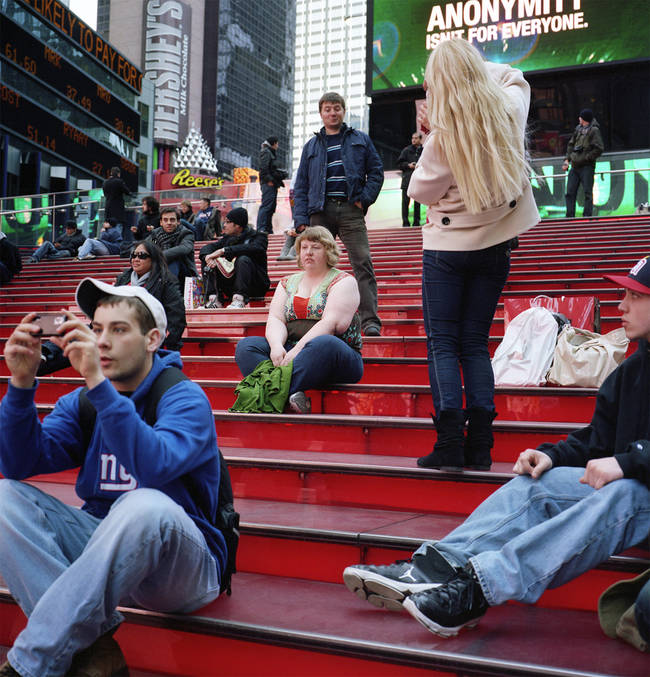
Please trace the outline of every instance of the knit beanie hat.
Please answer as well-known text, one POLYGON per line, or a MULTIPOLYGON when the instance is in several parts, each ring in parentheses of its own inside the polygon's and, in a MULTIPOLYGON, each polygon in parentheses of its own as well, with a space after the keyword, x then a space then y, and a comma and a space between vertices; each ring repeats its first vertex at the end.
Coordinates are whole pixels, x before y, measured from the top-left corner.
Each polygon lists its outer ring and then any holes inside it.
POLYGON ((248 214, 246 208, 235 208, 229 211, 226 215, 226 219, 238 225, 243 228, 246 228, 248 224, 248 214))
POLYGON ((594 115, 592 110, 587 108, 584 109, 579 112, 579 117, 586 121, 586 122, 590 123, 593 121, 594 115))

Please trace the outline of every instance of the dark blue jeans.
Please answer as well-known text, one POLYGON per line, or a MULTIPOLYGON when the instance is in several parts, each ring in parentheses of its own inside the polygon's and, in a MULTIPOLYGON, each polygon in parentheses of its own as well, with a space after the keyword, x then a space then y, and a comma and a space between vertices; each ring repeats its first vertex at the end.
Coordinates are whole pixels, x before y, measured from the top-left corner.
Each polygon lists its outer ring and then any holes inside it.
POLYGON ((258 231, 269 233, 273 233, 272 217, 276 209, 278 188, 265 183, 261 185, 261 204, 258 213, 256 226, 258 231))
POLYGON ((505 242, 486 249, 474 251, 443 251, 425 250, 423 256, 423 270, 422 291, 424 321, 427 337, 427 351, 429 376, 434 406, 437 416, 443 410, 463 408, 461 366, 465 388, 466 406, 494 410, 494 378, 488 348, 489 331, 498 300, 508 275, 510 264, 510 244, 505 242))
MULTIPOLYGON (((290 390, 290 394, 300 391, 317 388, 336 383, 357 383, 363 375, 363 363, 361 355, 341 339, 331 335, 323 335, 310 340, 294 359, 290 390)), ((244 377, 251 373, 258 364, 270 358, 270 347, 265 337, 245 337, 237 344, 235 357, 237 365, 244 377)))
POLYGON ((591 216, 593 211, 593 201, 594 165, 588 165, 577 168, 572 167, 569 173, 567 183, 566 204, 566 217, 575 217, 575 207, 578 188, 581 182, 584 190, 584 201, 583 216, 591 216))
POLYGON ((207 222, 203 220, 199 220, 191 223, 185 219, 180 218, 180 223, 185 226, 194 233, 195 238, 195 242, 202 241, 204 238, 205 227, 207 222))

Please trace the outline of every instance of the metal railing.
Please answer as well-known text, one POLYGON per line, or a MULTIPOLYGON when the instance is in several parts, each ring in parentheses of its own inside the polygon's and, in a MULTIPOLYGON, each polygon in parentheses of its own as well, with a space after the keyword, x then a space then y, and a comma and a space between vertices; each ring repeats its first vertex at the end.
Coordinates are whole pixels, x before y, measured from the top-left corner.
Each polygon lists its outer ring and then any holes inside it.
MULTIPOLYGON (((0 222, 6 235, 18 244, 32 246, 46 239, 53 239, 62 230, 65 220, 73 218, 86 235, 94 236, 97 225, 103 221, 103 193, 101 188, 0 198, 0 222)), ((649 200, 650 172, 650 158, 648 154, 627 154, 597 162, 594 185, 594 216, 632 214, 636 206, 649 200), (629 163, 636 165, 612 169, 612 165, 629 163)), ((132 226, 137 222, 143 197, 151 195, 163 205, 179 205, 182 200, 189 200, 196 206, 202 197, 210 197, 212 205, 224 213, 235 206, 243 206, 249 211, 249 222, 255 222, 260 201, 259 184, 227 184, 219 188, 179 188, 135 194, 126 200, 125 208, 132 226)), ((554 170, 563 163, 561 157, 534 161, 533 190, 542 218, 564 216, 567 172, 554 170)), ((378 199, 366 216, 369 227, 390 227, 400 224, 401 203, 400 172, 386 172, 386 179, 378 199)), ((289 188, 279 189, 276 215, 274 219, 275 231, 280 232, 292 223, 289 188)))

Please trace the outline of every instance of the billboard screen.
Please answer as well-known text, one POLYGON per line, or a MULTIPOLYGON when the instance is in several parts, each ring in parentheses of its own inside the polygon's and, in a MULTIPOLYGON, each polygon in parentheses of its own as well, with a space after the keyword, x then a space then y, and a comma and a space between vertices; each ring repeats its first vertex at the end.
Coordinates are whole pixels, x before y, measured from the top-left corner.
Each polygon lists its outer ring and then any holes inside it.
POLYGON ((650 42, 647 38, 647 28, 650 23, 650 2, 646 0, 626 0, 622 2, 607 0, 472 0, 445 2, 426 0, 369 0, 368 94, 421 85, 428 53, 442 40, 461 36, 471 42, 491 61, 510 64, 524 71, 536 71, 650 58, 650 42))

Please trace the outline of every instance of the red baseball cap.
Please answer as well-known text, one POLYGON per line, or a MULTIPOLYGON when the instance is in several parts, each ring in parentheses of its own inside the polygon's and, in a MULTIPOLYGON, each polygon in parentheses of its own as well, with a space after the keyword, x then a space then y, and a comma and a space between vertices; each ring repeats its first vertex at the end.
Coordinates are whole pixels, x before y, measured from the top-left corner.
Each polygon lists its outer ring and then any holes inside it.
POLYGON ((619 275, 605 275, 604 278, 613 282, 619 286, 644 294, 650 295, 650 256, 646 256, 638 261, 632 268, 627 276, 619 275))

